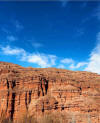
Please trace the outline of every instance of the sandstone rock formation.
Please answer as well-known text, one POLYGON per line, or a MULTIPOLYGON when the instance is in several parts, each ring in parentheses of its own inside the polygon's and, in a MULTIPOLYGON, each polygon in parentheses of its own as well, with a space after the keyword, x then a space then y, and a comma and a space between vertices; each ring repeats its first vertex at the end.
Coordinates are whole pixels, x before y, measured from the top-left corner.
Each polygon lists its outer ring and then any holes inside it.
POLYGON ((7 117, 10 117, 15 120, 16 119, 20 117, 26 112, 31 116, 36 116, 41 117, 41 116, 51 112, 55 113, 57 112, 61 113, 65 115, 65 119, 69 119, 69 123, 100 123, 100 75, 99 75, 95 73, 76 71, 71 71, 62 69, 50 68, 25 68, 21 66, 15 64, 3 62, 0 62, 0 115, 3 111, 5 113, 7 117))

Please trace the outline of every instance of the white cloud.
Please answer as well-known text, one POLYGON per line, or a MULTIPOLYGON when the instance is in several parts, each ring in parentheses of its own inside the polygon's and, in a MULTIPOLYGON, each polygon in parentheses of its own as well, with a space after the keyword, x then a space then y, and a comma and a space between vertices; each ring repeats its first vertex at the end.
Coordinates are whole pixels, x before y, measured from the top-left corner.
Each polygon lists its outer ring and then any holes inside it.
POLYGON ((55 64, 57 57, 58 56, 52 55, 48 55, 49 59, 50 58, 52 66, 53 65, 57 65, 55 64))
POLYGON ((35 54, 30 54, 26 56, 25 55, 22 59, 22 61, 26 61, 30 63, 34 63, 38 65, 42 68, 51 67, 54 65, 55 65, 56 56, 48 55, 44 54, 40 54, 40 53, 37 54, 33 53, 35 54))
POLYGON ((48 54, 38 53, 30 53, 26 51, 22 48, 14 47, 14 48, 10 46, 9 45, 4 47, 5 46, 0 46, 0 51, 2 51, 1 53, 5 55, 14 55, 18 56, 19 59, 17 60, 24 61, 30 63, 37 64, 37 66, 43 68, 57 66, 59 68, 68 68, 74 70, 80 69, 80 68, 86 71, 88 71, 98 73, 100 74, 100 31, 97 36, 97 42, 98 42, 95 48, 91 51, 90 58, 89 57, 88 62, 82 61, 84 62, 78 62, 78 63, 74 60, 71 58, 67 58, 63 59, 59 58, 60 61, 57 61, 56 63, 57 57, 58 56, 48 54))
POLYGON ((57 57, 54 55, 45 54, 41 53, 29 53, 24 50, 25 49, 19 48, 12 48, 8 45, 9 46, 3 47, 1 45, 1 50, 3 54, 8 55, 16 55, 20 57, 18 57, 20 61, 25 61, 25 62, 37 64, 39 67, 43 68, 47 67, 51 67, 56 64, 55 63, 57 57))
POLYGON ((98 73, 100 74, 100 31, 97 36, 97 39, 98 43, 96 47, 94 48, 90 55, 88 66, 84 69, 87 71, 98 73))
MULTIPOLYGON (((60 65, 60 67, 66 68, 65 67, 66 64, 68 68, 72 70, 74 70, 82 67, 88 64, 86 63, 88 62, 82 62, 76 63, 76 61, 75 61, 71 58, 66 58, 64 59, 63 59, 59 62, 63 63, 60 65), (64 64, 64 65, 63 66, 63 64, 64 64)), ((59 67, 59 66, 58 66, 58 67, 59 67)))
MULTIPOLYGON (((65 68, 65 66, 64 65, 67 65, 68 68, 74 70, 82 67, 86 65, 87 65, 87 62, 79 62, 79 63, 76 63, 77 62, 70 58, 65 58, 65 59, 63 59, 61 61, 62 64, 60 65, 60 67, 62 67, 65 68), (63 65, 63 64, 65 64, 63 65)), ((59 66, 58 67, 59 67, 59 66)))
POLYGON ((70 65, 68 66, 70 70, 71 69, 74 70, 82 68, 83 70, 91 72, 99 73, 100 75, 100 31, 97 35, 97 42, 98 42, 95 48, 91 51, 90 58, 89 57, 88 62, 82 61, 84 62, 75 63, 77 62, 70 58, 69 60, 68 58, 61 60, 61 63, 64 63, 60 66, 64 67, 64 65, 70 65))
POLYGON ((3 54, 8 55, 16 55, 25 54, 26 53, 24 49, 18 48, 12 48, 8 45, 9 46, 3 47, 1 45, 1 49, 3 53, 3 54))
POLYGON ((68 67, 72 69, 77 69, 84 66, 88 64, 87 62, 80 62, 78 63, 75 65, 76 64, 72 64, 68 67))
POLYGON ((56 62, 57 58, 57 56, 53 55, 46 54, 40 53, 29 53, 26 51, 24 49, 15 47, 15 48, 10 47, 9 45, 4 47, 2 46, 0 46, 1 51, 2 51, 1 53, 5 55, 11 55, 18 56, 18 60, 26 62, 35 64, 39 67, 43 68, 57 66, 58 68, 66 68, 66 67, 72 70, 74 70, 79 69, 84 67, 85 68, 84 70, 86 71, 95 72, 100 74, 100 42, 99 42, 100 40, 100 34, 99 32, 97 38, 99 43, 97 44, 97 45, 91 53, 90 57, 88 62, 82 62, 76 63, 76 61, 74 61, 74 60, 70 58, 66 58, 56 62), (56 63, 59 63, 58 66, 57 65, 56 63))
POLYGON ((66 59, 62 59, 61 62, 62 63, 66 64, 70 64, 74 63, 74 60, 70 58, 64 58, 66 59))
POLYGON ((26 57, 28 59, 26 59, 28 62, 37 64, 41 67, 49 67, 48 60, 48 58, 46 56, 38 54, 33 54, 31 55, 30 55, 26 57))

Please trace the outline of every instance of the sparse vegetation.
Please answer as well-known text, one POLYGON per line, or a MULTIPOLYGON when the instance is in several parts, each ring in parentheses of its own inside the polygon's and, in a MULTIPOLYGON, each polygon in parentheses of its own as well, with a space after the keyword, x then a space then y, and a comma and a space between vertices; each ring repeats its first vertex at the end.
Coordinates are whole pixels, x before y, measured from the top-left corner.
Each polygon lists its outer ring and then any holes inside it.
POLYGON ((17 120, 13 122, 11 119, 5 117, 5 116, 3 113, 0 119, 0 123, 68 123, 68 121, 65 121, 65 119, 63 115, 59 115, 58 113, 54 114, 54 113, 49 114, 51 113, 47 114, 39 118, 33 117, 34 116, 29 116, 26 114, 20 119, 17 120))
POLYGON ((49 114, 48 115, 44 115, 40 120, 40 123, 61 123, 60 120, 61 118, 58 116, 57 118, 55 115, 49 114))
POLYGON ((13 122, 10 118, 6 118, 4 114, 2 114, 0 118, 0 123, 37 123, 36 119, 33 117, 32 117, 25 115, 20 119, 18 119, 14 121, 13 122))
POLYGON ((2 111, 1 114, 0 119, 0 123, 12 123, 11 119, 6 117, 5 113, 2 111))
MULTIPOLYGON (((29 116, 26 114, 25 113, 21 119, 20 118, 16 120, 12 121, 11 119, 7 118, 6 118, 4 113, 2 113, 0 119, 0 123, 77 123, 77 120, 74 118, 76 118, 75 114, 74 117, 72 113, 71 115, 69 114, 64 114, 66 113, 63 114, 59 113, 55 112, 57 113, 52 113, 46 114, 42 116, 36 118, 35 116, 29 116)), ((90 115, 86 115, 87 119, 87 123, 92 123, 91 120, 90 115)), ((82 118, 81 121, 79 122, 82 122, 82 118)))

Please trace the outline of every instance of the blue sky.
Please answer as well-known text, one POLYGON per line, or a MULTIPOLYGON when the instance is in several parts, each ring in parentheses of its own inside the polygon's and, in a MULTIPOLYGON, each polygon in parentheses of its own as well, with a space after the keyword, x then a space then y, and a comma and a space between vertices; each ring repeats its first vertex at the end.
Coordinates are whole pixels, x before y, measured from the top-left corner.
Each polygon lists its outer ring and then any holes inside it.
POLYGON ((89 71, 93 72, 100 73, 100 2, 86 1, 81 2, 65 1, 60 0, 53 2, 55 1, 49 2, 51 1, 33 2, 0 2, 0 61, 12 62, 26 67, 30 66, 35 67, 42 67, 40 68, 50 67, 63 68, 71 70, 76 70, 89 71))

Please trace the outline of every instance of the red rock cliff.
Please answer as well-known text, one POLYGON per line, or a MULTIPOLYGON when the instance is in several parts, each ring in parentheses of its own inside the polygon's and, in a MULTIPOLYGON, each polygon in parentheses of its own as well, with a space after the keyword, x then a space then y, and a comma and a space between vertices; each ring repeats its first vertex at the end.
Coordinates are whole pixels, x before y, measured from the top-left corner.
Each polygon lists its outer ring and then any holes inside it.
POLYGON ((18 65, 4 62, 0 62, 0 114, 4 111, 7 117, 11 117, 13 119, 19 118, 23 114, 27 111, 29 115, 36 115, 40 116, 46 113, 55 112, 59 112, 68 115, 72 117, 73 116, 76 122, 77 123, 100 123, 100 75, 93 73, 86 72, 72 71, 62 69, 50 68, 25 68, 18 65))

